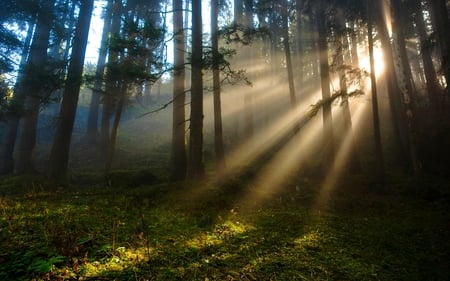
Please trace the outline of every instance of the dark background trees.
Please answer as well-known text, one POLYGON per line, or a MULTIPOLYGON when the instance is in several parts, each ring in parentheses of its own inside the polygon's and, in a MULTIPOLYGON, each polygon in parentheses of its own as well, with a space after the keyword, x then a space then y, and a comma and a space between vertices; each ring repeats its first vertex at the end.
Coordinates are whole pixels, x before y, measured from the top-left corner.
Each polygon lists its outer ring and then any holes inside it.
MULTIPOLYGON (((449 129, 446 123, 448 98, 447 67, 448 40, 444 35, 448 22, 447 1, 399 1, 369 3, 362 1, 285 1, 278 3, 267 1, 200 2, 194 3, 192 12, 182 8, 190 3, 161 1, 151 4, 140 1, 93 1, 105 13, 95 21, 103 20, 103 31, 95 26, 100 46, 95 74, 87 77, 80 88, 66 85, 71 78, 69 61, 84 47, 75 47, 77 26, 84 7, 76 1, 5 1, 10 10, 0 15, 3 22, 0 32, 2 78, 5 84, 2 96, 2 173, 50 172, 55 177, 65 173, 58 170, 65 165, 55 164, 55 155, 64 155, 68 164, 77 162, 76 158, 88 159, 94 169, 110 171, 114 167, 116 152, 130 147, 121 143, 120 122, 132 122, 131 116, 140 116, 133 126, 142 127, 143 118, 162 121, 172 144, 157 166, 165 168, 172 179, 199 178, 210 164, 225 169, 225 163, 246 146, 251 147, 239 155, 245 160, 233 161, 252 166, 258 155, 273 155, 298 137, 305 141, 309 131, 301 127, 316 122, 314 116, 320 112, 322 116, 323 143, 314 142, 299 150, 297 158, 308 157, 309 169, 297 163, 299 169, 327 172, 345 147, 349 147, 344 166, 353 171, 369 171, 381 166, 373 160, 382 154, 387 166, 403 167, 407 172, 434 171, 437 166, 427 155, 432 143, 449 129), (65 147, 77 147, 73 154, 56 152, 49 153, 49 138, 41 142, 40 120, 51 118, 61 123, 65 116, 56 109, 51 116, 49 108, 58 108, 62 94, 70 90, 75 98, 81 90, 80 101, 73 99, 71 111, 75 132, 66 136, 63 142, 65 147), (363 122, 356 114, 356 106, 368 98, 374 107, 363 116, 380 122, 363 122), (297 124, 291 135, 282 133, 283 121, 297 124), (378 98, 366 94, 375 90, 368 82, 373 71, 383 73, 372 78, 378 98), (79 137, 79 120, 86 120, 85 137, 79 137), (211 14, 201 15, 200 5, 212 7, 211 14), (375 136, 368 134, 377 123, 381 126, 375 136), (382 51, 384 59, 369 59, 382 51), (90 152, 83 156, 83 147, 90 152), (81 114, 75 118, 75 110, 81 114)), ((127 130, 128 138, 137 139, 137 133, 127 130)), ((51 133, 56 139, 60 130, 53 126, 51 133)))

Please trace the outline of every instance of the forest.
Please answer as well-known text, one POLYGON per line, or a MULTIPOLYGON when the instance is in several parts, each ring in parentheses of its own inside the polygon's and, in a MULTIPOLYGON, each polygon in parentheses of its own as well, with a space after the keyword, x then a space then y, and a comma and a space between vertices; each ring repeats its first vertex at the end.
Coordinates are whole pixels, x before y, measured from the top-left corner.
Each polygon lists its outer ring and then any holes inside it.
POLYGON ((450 273, 450 31, 450 0, 154 0, 1 0, 0 19, 0 280, 372 280, 448 280, 450 273))

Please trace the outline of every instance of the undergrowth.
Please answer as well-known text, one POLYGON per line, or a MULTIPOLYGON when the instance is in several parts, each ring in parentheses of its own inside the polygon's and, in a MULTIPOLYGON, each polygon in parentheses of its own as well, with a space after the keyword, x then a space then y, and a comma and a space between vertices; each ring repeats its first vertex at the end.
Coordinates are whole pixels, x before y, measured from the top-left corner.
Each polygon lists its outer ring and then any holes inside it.
POLYGON ((413 193, 408 180, 386 186, 382 193, 374 192, 360 179, 349 180, 332 193, 327 205, 320 208, 314 207, 320 189, 315 182, 294 182, 284 188, 282 192, 259 202, 242 202, 241 198, 244 193, 258 193, 257 187, 247 187, 241 182, 236 181, 234 186, 209 183, 162 183, 151 185, 89 185, 79 179, 84 184, 48 192, 42 180, 2 178, 0 205, 0 280, 447 280, 450 271, 447 267, 450 256, 450 233, 447 185, 438 180, 422 182, 430 185, 439 196, 424 198, 413 193))

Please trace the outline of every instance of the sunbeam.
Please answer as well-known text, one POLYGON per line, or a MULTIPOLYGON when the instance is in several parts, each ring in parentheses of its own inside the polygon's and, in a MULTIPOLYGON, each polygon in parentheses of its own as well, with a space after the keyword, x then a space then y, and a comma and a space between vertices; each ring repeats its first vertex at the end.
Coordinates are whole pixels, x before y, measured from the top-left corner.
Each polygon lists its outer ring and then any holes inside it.
MULTIPOLYGON (((340 143, 339 147, 337 147, 336 154, 334 160, 328 173, 324 179, 322 185, 321 185, 319 194, 314 205, 314 210, 320 210, 324 209, 327 205, 330 199, 331 194, 339 180, 345 171, 344 172, 345 163, 347 162, 350 150, 351 149, 355 149, 351 147, 353 135, 353 130, 348 130, 345 134, 340 143)), ((352 116, 352 120, 354 124, 354 127, 359 127, 361 123, 365 120, 363 117, 366 110, 368 106, 368 103, 359 103, 353 112, 352 116)))

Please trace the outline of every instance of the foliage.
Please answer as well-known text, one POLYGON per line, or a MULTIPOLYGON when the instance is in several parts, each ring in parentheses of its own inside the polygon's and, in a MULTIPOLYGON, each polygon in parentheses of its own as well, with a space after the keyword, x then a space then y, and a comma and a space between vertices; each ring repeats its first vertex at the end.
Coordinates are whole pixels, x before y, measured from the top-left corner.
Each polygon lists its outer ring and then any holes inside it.
MULTIPOLYGON (((241 201, 242 194, 259 194, 258 188, 237 180, 230 185, 217 186, 211 183, 185 183, 132 187, 73 186, 73 189, 51 193, 25 185, 15 186, 16 194, 9 193, 0 199, 0 278, 7 280, 146 280, 400 280, 445 280, 449 273, 446 264, 450 255, 448 219, 449 191, 436 185, 444 186, 443 179, 430 178, 422 182, 423 188, 432 186, 439 195, 430 201, 411 194, 412 181, 407 178, 397 178, 388 183, 383 194, 371 191, 372 187, 362 178, 351 178, 341 183, 332 194, 329 205, 318 210, 314 204, 320 192, 319 184, 314 181, 295 180, 280 193, 266 201, 241 201)), ((16 180, 2 178, 1 192, 9 191, 16 180)))

